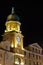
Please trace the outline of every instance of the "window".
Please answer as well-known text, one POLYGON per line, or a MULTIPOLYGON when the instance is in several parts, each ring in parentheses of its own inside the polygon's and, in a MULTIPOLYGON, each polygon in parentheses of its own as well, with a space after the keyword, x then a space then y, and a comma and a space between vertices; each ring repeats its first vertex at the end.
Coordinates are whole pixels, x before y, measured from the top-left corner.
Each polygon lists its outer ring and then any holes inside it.
POLYGON ((38 65, 38 61, 37 64, 35 65, 38 65))
POLYGON ((26 58, 25 60, 25 65, 26 63, 26 58))
POLYGON ((35 62, 33 62, 33 65, 35 65, 35 62))
POLYGON ((36 55, 36 59, 38 59, 38 55, 36 55))
POLYGON ((39 64, 41 65, 41 63, 39 64))
POLYGON ((8 26, 8 32, 10 30, 10 26, 8 26))
POLYGON ((29 62, 29 65, 31 65, 31 62, 29 62))
POLYGON ((40 54, 40 50, 38 50, 39 52, 40 54))
POLYGON ((40 59, 41 59, 40 55, 39 58, 40 59))
POLYGON ((29 65, 31 65, 31 60, 29 60, 29 65))
POLYGON ((32 56, 34 57, 34 53, 32 56))
POLYGON ((33 53, 34 52, 34 48, 32 48, 33 53))
POLYGON ((37 49, 35 49, 36 54, 37 53, 37 49))
POLYGON ((20 64, 21 62, 20 58, 16 58, 15 60, 15 64, 20 64))
POLYGON ((8 59, 9 58, 8 53, 5 53, 5 58, 8 59))
POLYGON ((2 54, 0 52, 0 57, 2 57, 2 54))
POLYGON ((4 49, 8 50, 8 46, 9 45, 5 44, 4 49))
POLYGON ((6 49, 8 49, 8 46, 6 44, 6 49))
POLYGON ((24 55, 26 55, 26 52, 24 50, 24 55))
POLYGON ((29 52, 29 57, 30 59, 31 55, 29 52))

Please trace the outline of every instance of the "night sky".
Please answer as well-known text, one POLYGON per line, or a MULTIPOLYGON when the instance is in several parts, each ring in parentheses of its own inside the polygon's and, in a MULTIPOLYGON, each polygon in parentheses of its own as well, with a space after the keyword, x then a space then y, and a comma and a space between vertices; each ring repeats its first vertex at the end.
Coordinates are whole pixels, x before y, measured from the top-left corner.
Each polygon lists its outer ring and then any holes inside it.
POLYGON ((15 1, 15 2, 12 0, 12 2, 10 1, 0 1, 0 41, 2 41, 2 36, 1 36, 4 32, 5 28, 5 24, 7 16, 11 13, 11 10, 12 6, 15 7, 15 13, 20 17, 21 27, 22 33, 24 36, 24 46, 31 44, 36 42, 40 44, 38 45, 41 45, 43 48, 43 8, 36 8, 32 7, 32 4, 27 4, 27 1, 26 3, 24 2, 20 2, 16 1, 18 2, 15 1), (30 8, 30 6, 31 6, 31 7, 30 8))

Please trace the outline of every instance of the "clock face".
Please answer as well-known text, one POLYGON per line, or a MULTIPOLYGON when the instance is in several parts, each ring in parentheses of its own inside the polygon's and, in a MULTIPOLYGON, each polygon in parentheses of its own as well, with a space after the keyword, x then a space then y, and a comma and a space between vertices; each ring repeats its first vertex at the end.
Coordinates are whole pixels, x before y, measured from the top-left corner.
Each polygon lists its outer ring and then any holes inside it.
POLYGON ((18 42, 20 42, 20 36, 18 35, 16 39, 17 39, 18 42))

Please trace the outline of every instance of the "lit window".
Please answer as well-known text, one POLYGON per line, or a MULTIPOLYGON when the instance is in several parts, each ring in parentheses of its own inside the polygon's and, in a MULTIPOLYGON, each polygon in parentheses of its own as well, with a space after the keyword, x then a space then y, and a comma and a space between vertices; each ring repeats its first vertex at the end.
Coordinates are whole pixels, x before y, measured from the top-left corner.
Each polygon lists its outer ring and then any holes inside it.
POLYGON ((10 26, 8 26, 8 32, 10 30, 10 26))
POLYGON ((21 62, 20 58, 16 58, 15 63, 16 64, 20 64, 21 62))

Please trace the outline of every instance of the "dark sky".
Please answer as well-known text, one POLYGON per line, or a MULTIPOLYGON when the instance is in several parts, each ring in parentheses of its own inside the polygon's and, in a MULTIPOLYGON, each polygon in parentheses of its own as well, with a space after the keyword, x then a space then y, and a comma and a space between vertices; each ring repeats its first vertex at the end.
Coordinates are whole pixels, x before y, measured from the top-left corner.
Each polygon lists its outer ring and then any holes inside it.
POLYGON ((15 8, 15 13, 20 17, 21 27, 22 32, 24 36, 24 46, 30 44, 37 42, 43 47, 43 8, 40 8, 32 7, 32 4, 27 3, 29 2, 24 3, 26 2, 21 2, 17 1, 16 3, 16 1, 14 2, 13 0, 11 1, 0 1, 0 42, 2 39, 1 35, 4 33, 5 28, 5 24, 7 16, 11 13, 11 9, 13 5, 15 8))

